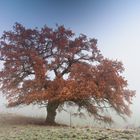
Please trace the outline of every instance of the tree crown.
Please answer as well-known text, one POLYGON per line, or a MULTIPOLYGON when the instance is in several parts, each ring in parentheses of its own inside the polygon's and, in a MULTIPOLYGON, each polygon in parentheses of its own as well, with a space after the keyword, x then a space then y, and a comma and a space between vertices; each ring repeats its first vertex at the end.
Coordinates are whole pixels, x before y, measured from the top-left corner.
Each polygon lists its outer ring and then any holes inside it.
POLYGON ((64 103, 70 104, 71 102, 79 107, 79 111, 83 108, 91 115, 93 115, 97 119, 105 121, 113 121, 108 117, 102 114, 109 106, 115 110, 120 116, 129 115, 131 112, 128 105, 132 103, 132 98, 134 95, 134 91, 129 90, 127 87, 127 82, 122 75, 124 69, 121 62, 107 59, 108 58, 104 58, 100 51, 97 47, 97 39, 88 39, 86 35, 81 34, 79 37, 75 37, 75 34, 69 29, 67 29, 63 26, 59 26, 55 29, 50 28, 46 26, 40 29, 37 28, 33 29, 26 29, 22 24, 17 23, 13 26, 13 30, 4 32, 0 40, 0 58, 3 62, 4 68, 0 71, 0 75, 1 89, 3 94, 7 97, 10 107, 15 106, 22 104, 42 104, 50 102, 59 102, 60 106, 63 107, 64 103), (53 73, 54 77, 53 79, 51 75, 53 73))

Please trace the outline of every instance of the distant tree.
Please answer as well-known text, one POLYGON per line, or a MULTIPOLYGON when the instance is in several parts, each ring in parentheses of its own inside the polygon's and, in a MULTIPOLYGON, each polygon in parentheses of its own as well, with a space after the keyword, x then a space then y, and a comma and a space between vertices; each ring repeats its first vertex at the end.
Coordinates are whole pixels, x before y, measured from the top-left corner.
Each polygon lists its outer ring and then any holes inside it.
POLYGON ((14 107, 20 105, 27 105, 32 104, 45 105, 47 111, 46 124, 51 125, 55 124, 56 110, 64 107, 65 104, 78 106, 78 111, 85 110, 96 119, 106 122, 112 122, 112 118, 105 115, 108 107, 114 109, 121 117, 129 116, 131 113, 129 106, 132 102, 132 98, 134 95, 134 91, 129 90, 127 87, 127 82, 121 74, 124 69, 121 62, 115 60, 115 61, 104 58, 97 47, 97 39, 88 39, 85 35, 81 34, 79 37, 75 37, 75 34, 69 29, 67 29, 63 26, 56 26, 56 29, 52 29, 45 26, 42 28, 28 29, 17 22, 13 27, 13 31, 5 31, 2 36, 0 42, 0 58, 3 63, 3 67, 0 73, 0 80, 1 86, 0 86, 2 93, 8 99, 8 107, 14 107))

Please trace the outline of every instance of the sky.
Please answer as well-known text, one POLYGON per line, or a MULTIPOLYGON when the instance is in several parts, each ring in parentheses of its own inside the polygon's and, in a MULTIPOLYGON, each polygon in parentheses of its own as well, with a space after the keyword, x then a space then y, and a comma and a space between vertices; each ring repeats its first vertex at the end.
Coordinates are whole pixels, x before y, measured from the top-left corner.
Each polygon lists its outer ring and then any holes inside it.
MULTIPOLYGON (((0 36, 4 30, 11 30, 15 22, 18 22, 29 28, 40 27, 44 26, 45 24, 50 27, 54 28, 56 24, 64 26, 71 29, 78 35, 81 33, 85 34, 89 37, 98 39, 98 47, 101 51, 104 56, 112 59, 116 59, 122 61, 124 65, 125 69, 124 75, 128 81, 128 87, 133 90, 136 90, 136 96, 131 107, 133 112, 131 123, 136 122, 140 124, 140 107, 139 109, 140 103, 140 78, 140 41, 140 0, 0 0, 0 36)), ((2 99, 1 102, 5 102, 2 99)))

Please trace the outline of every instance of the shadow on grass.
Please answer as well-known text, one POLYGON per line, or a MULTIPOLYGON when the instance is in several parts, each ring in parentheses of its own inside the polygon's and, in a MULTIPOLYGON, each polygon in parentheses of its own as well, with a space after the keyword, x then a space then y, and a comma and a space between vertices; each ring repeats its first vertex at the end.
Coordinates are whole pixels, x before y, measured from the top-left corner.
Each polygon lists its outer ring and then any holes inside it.
MULTIPOLYGON (((43 118, 38 118, 26 116, 16 114, 10 113, 6 113, 4 114, 0 114, 0 125, 35 125, 46 126, 50 126, 51 125, 47 125, 45 122, 45 119, 43 118)), ((60 124, 57 123, 52 126, 60 127, 59 126, 67 127, 67 125, 60 124)))

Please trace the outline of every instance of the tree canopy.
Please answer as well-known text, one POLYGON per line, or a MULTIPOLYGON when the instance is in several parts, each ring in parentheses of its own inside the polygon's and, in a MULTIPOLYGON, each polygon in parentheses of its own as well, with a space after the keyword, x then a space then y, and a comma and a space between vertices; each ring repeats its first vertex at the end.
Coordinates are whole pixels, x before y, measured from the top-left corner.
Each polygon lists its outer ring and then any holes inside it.
POLYGON ((53 118, 50 123, 54 122, 56 111, 59 107, 63 108, 63 105, 66 104, 78 106, 78 111, 85 110, 96 119, 111 123, 112 119, 104 114, 108 107, 116 111, 122 117, 131 115, 131 112, 129 106, 132 102, 132 99, 135 93, 127 88, 127 82, 122 75, 124 69, 122 63, 116 60, 111 60, 103 56, 97 46, 97 40, 93 38, 91 39, 81 33, 78 37, 69 29, 67 29, 63 26, 56 26, 56 30, 45 26, 40 29, 37 28, 33 29, 29 29, 18 23, 16 23, 11 31, 5 31, 0 40, 0 58, 3 63, 3 67, 0 73, 0 79, 2 94, 5 95, 8 101, 8 106, 12 107, 20 105, 39 104, 46 104, 48 113, 48 121, 53 118))

